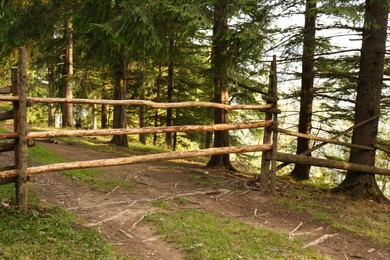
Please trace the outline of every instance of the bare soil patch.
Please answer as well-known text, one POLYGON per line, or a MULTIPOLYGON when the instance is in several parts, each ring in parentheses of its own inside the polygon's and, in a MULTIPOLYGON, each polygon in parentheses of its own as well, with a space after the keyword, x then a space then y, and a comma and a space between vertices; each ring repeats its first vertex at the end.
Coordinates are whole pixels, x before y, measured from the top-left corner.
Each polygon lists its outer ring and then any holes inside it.
MULTIPOLYGON (((74 213, 84 220, 86 226, 97 228, 118 251, 130 259, 184 259, 183 253, 173 245, 166 242, 154 233, 154 228, 141 221, 145 216, 161 209, 153 206, 151 202, 158 200, 167 200, 175 205, 173 210, 185 208, 196 208, 210 211, 225 217, 233 218, 257 227, 284 232, 286 236, 302 222, 302 226, 296 233, 312 232, 300 236, 307 244, 326 234, 338 234, 313 247, 319 252, 332 259, 390 259, 390 252, 385 250, 378 245, 360 237, 332 230, 324 224, 312 221, 307 215, 289 213, 279 207, 271 197, 264 196, 258 191, 247 189, 245 183, 246 179, 223 172, 206 170, 202 164, 179 161, 149 163, 123 166, 103 168, 118 178, 130 178, 137 183, 136 188, 126 189, 119 186, 107 193, 99 192, 77 182, 58 173, 50 173, 33 176, 31 185, 38 193, 43 203, 49 205, 59 205, 74 213), (179 196, 185 197, 187 202, 183 205, 175 202, 174 198, 179 196)), ((43 143, 50 149, 69 158, 80 160, 115 157, 114 155, 95 151, 60 142, 56 143, 43 143)))

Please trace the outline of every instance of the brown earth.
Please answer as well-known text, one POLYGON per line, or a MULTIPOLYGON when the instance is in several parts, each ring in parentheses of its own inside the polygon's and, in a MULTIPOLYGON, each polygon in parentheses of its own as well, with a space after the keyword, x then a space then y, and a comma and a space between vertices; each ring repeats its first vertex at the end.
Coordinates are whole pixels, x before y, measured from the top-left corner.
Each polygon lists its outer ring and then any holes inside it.
MULTIPOLYGON (((256 227, 275 230, 286 234, 286 236, 302 222, 302 226, 296 233, 312 232, 301 236, 307 244, 327 234, 338 234, 313 247, 319 252, 332 259, 390 259, 390 252, 385 250, 376 244, 360 237, 333 230, 321 223, 313 221, 306 215, 289 213, 279 207, 272 197, 264 196, 258 191, 248 189, 244 178, 222 172, 206 170, 202 164, 180 161, 170 161, 103 168, 108 172, 123 180, 122 184, 129 183, 137 183, 134 188, 124 188, 119 185, 111 191, 106 193, 97 191, 79 183, 58 173, 50 173, 33 176, 31 184, 32 188, 37 191, 43 203, 48 205, 57 204, 74 213, 84 220, 86 226, 94 227, 105 236, 108 241, 113 244, 118 251, 130 259, 134 258, 143 259, 183 259, 184 255, 177 247, 164 241, 162 237, 157 236, 152 227, 141 221, 144 217, 160 209, 153 206, 151 202, 157 200, 166 200, 175 205, 173 210, 185 208, 195 208, 210 211, 222 216, 232 218, 256 227), (174 198, 179 196, 185 197, 188 202, 184 205, 176 204, 174 198)), ((83 160, 114 157, 114 155, 83 148, 60 142, 56 143, 42 143, 47 147, 59 154, 77 160, 83 160)), ((6 160, 13 154, 5 155, 0 157, 6 160)))

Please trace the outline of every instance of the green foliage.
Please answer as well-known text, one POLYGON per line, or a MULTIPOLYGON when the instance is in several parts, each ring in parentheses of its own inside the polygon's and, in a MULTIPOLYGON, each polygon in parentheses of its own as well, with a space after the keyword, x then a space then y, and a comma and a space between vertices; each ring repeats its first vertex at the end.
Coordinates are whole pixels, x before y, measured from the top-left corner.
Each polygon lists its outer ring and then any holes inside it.
POLYGON ((90 229, 83 228, 73 215, 59 208, 51 208, 43 210, 34 207, 29 214, 23 215, 11 208, 0 207, 0 238, 1 249, 0 256, 3 259, 84 259, 118 259, 119 257, 113 250, 111 246, 106 242, 97 231, 90 229))
POLYGON ((246 225, 240 222, 219 216, 199 210, 180 210, 171 214, 165 213, 157 213, 147 216, 146 219, 156 225, 158 234, 163 235, 167 241, 174 243, 186 253, 186 259, 283 259, 301 259, 305 258, 316 259, 322 259, 321 257, 310 250, 303 249, 299 241, 288 241, 287 236, 271 231, 263 230, 246 225))

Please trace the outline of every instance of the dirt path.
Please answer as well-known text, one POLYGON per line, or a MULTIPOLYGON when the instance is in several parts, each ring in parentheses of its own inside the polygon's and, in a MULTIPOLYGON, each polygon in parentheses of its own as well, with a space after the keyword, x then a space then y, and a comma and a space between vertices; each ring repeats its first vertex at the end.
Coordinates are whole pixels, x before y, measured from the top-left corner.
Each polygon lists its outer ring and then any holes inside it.
MULTIPOLYGON (((183 254, 173 245, 167 243, 160 237, 156 236, 153 229, 144 223, 140 223, 145 216, 157 210, 150 202, 160 199, 171 200, 176 196, 184 196, 189 203, 182 205, 174 205, 178 208, 198 208, 210 211, 220 215, 236 219, 254 226, 283 232, 287 234, 302 222, 299 232, 307 232, 323 228, 303 237, 307 243, 315 240, 325 234, 336 233, 322 224, 309 221, 307 215, 287 214, 276 205, 272 198, 262 196, 259 192, 245 189, 244 180, 236 178, 227 177, 216 172, 207 172, 201 165, 182 162, 162 162, 105 168, 104 171, 108 171, 125 181, 130 178, 137 183, 136 187, 131 189, 123 189, 120 185, 108 193, 98 192, 84 185, 77 184, 73 179, 63 177, 60 173, 50 173, 38 175, 32 178, 32 186, 38 192, 44 203, 60 205, 84 219, 87 226, 96 227, 116 247, 118 251, 130 258, 151 259, 183 259, 183 254), (209 175, 215 176, 219 174, 219 181, 210 182, 209 175)), ((333 259, 390 259, 390 253, 383 250, 377 245, 365 240, 338 232, 339 234, 314 247, 317 251, 333 259)), ((94 151, 59 142, 58 144, 52 143, 43 143, 50 149, 69 158, 81 160, 113 157, 113 155, 94 151)))

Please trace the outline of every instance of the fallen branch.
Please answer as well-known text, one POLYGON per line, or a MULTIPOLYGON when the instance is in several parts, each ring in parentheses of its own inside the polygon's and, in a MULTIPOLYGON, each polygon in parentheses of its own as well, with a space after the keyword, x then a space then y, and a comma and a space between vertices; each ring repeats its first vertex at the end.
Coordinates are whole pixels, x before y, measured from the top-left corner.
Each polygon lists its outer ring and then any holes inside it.
POLYGON ((314 241, 307 244, 302 247, 304 248, 308 248, 306 247, 313 246, 318 245, 318 244, 323 242, 330 238, 331 238, 337 235, 339 233, 334 233, 336 234, 326 234, 322 236, 314 241))
POLYGON ((303 222, 300 222, 300 223, 295 229, 290 232, 289 233, 289 240, 291 241, 293 240, 295 235, 294 233, 300 229, 303 225, 303 222))
POLYGON ((323 227, 318 227, 320 228, 317 228, 311 231, 303 232, 295 233, 294 236, 303 236, 310 235, 316 232, 323 230, 323 227))
POLYGON ((143 215, 140 219, 136 221, 128 231, 130 231, 136 227, 136 225, 144 219, 144 217, 148 216, 147 215, 143 215))
POLYGON ((120 229, 117 230, 119 231, 127 237, 133 239, 135 238, 131 235, 120 229))
POLYGON ((117 190, 120 186, 119 185, 117 186, 112 190, 105 195, 105 197, 109 196, 110 195, 114 192, 116 191, 114 190, 117 190))
POLYGON ((116 218, 117 218, 127 212, 131 210, 129 209, 125 209, 127 210, 122 211, 119 213, 110 217, 105 219, 98 222, 86 224, 85 226, 90 227, 102 224, 108 221, 110 221, 116 218))

